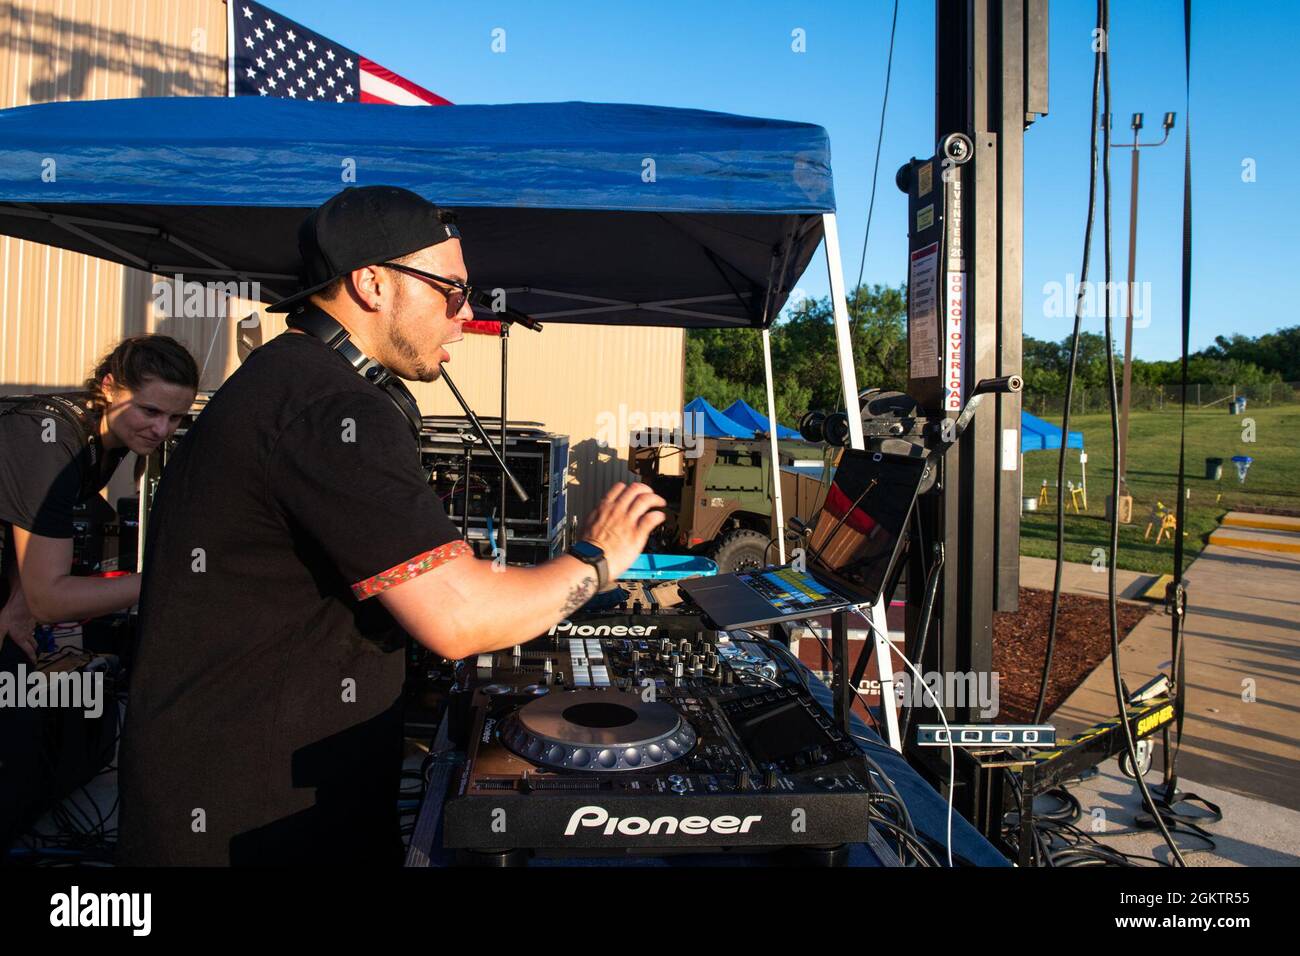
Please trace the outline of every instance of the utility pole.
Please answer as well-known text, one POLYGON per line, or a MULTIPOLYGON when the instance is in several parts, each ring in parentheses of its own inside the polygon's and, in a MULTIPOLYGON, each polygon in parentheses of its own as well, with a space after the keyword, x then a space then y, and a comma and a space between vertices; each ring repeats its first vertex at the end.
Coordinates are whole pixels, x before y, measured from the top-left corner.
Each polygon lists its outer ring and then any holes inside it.
MULTIPOLYGON (((1111 144, 1111 148, 1131 148, 1131 177, 1127 292, 1125 311, 1125 339, 1122 381, 1119 470, 1121 495, 1129 498, 1126 464, 1129 439, 1129 417, 1132 389, 1132 372, 1133 302, 1135 291, 1136 236, 1139 184, 1139 163, 1140 149, 1161 146, 1166 142, 1175 122, 1175 112, 1166 112, 1163 119, 1164 137, 1157 143, 1139 143, 1138 137, 1143 125, 1143 113, 1133 113, 1131 121, 1133 140, 1131 144, 1111 144)), ((1109 122, 1109 117, 1104 117, 1102 122, 1109 122)), ((1123 517, 1125 510, 1121 508, 1119 512, 1123 517)))

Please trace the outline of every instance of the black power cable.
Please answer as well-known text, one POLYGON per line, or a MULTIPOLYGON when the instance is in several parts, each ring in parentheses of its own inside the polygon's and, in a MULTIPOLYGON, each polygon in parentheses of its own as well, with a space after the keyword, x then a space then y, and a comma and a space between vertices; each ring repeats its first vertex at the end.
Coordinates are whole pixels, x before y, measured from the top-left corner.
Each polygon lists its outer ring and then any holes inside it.
POLYGON ((1061 445, 1058 456, 1057 475, 1056 547, 1054 578, 1044 663, 1033 723, 1042 722, 1058 625, 1064 561, 1064 502, 1063 493, 1067 444, 1084 306, 1086 298, 1096 201, 1098 147, 1099 103, 1102 63, 1100 53, 1095 57, 1092 96, 1088 200, 1079 289, 1076 299, 1071 350, 1066 382, 1061 445))
MULTIPOLYGON (((913 657, 919 667, 924 667, 924 656, 927 649, 931 620, 944 563, 944 550, 941 542, 936 541, 934 561, 927 574, 923 600, 917 623, 918 646, 913 657)), ((904 715, 899 738, 905 748, 910 735, 914 709, 909 700, 904 715)))
MULTIPOLYGON (((1185 51, 1185 154, 1183 204, 1181 303, 1181 386, 1182 390, 1180 422, 1179 477, 1176 507, 1176 525, 1174 547, 1173 599, 1171 627, 1172 653, 1175 687, 1175 731, 1173 741, 1166 756, 1166 767, 1162 803, 1176 820, 1172 807, 1178 802, 1176 765, 1181 746, 1185 714, 1185 659, 1184 652, 1186 596, 1183 584, 1184 562, 1183 530, 1185 526, 1185 441, 1188 379, 1188 361, 1190 329, 1192 226, 1190 108, 1191 0, 1184 0, 1185 51)), ((1189 799, 1200 799, 1190 794, 1189 799)))
MULTIPOLYGON (((1110 408, 1113 459, 1108 574, 1108 608, 1113 684, 1127 751, 1144 804, 1151 814, 1178 865, 1185 867, 1186 863, 1154 801, 1141 772, 1131 725, 1127 713, 1128 703, 1120 670, 1116 578, 1119 528, 1120 452, 1117 384, 1114 355, 1113 319, 1109 305, 1109 290, 1111 286, 1111 210, 1109 120, 1111 111, 1108 48, 1109 44, 1109 0, 1098 0, 1098 27, 1101 40, 1100 58, 1104 96, 1104 114, 1108 119, 1102 126, 1104 282, 1103 293, 1098 298, 1103 310, 1107 359, 1107 389, 1110 408)), ((1181 532, 1180 528, 1174 533, 1177 539, 1181 532)))

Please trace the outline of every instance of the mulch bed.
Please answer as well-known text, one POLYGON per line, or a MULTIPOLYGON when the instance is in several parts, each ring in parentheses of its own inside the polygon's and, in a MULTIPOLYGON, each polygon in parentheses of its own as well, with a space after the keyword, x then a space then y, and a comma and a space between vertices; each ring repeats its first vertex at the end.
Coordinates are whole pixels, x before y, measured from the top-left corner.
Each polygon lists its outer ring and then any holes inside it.
MULTIPOLYGON (((1040 685, 1051 604, 1051 591, 1021 588, 1019 592, 1019 611, 994 613, 993 669, 1000 675, 1000 723, 1028 722, 1032 720, 1040 685)), ((1062 593, 1051 674, 1043 718, 1049 717, 1111 652, 1106 599, 1062 593)), ((1119 635, 1121 642, 1152 609, 1122 602, 1118 606, 1119 635)))

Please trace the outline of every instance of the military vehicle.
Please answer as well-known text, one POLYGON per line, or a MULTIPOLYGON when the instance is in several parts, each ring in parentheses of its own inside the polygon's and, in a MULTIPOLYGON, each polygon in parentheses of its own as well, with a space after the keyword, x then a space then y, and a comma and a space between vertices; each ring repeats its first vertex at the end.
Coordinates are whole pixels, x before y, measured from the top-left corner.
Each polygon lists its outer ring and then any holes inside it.
MULTIPOLYGON (((720 572, 752 569, 776 562, 776 521, 771 478, 771 448, 768 438, 745 439, 700 437, 693 449, 667 443, 632 449, 632 470, 668 502, 666 521, 657 530, 648 547, 659 552, 704 554, 716 562, 720 572)), ((778 445, 784 517, 809 521, 822 502, 838 448, 795 440, 779 440, 778 445)))

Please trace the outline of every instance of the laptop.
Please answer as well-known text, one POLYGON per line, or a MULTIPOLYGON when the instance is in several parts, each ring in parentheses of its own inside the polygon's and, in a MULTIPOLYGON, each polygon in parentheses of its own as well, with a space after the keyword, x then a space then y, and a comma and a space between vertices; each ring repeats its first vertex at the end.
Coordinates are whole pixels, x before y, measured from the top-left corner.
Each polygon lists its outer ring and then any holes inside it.
POLYGON ((930 461, 926 459, 845 448, 824 504, 812 526, 802 571, 793 565, 683 580, 679 587, 707 616, 718 629, 748 627, 810 617, 874 603, 889 580, 900 557, 908 520, 930 461))

